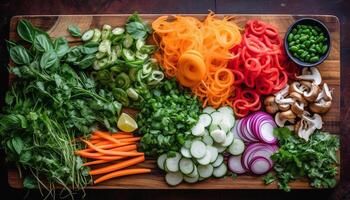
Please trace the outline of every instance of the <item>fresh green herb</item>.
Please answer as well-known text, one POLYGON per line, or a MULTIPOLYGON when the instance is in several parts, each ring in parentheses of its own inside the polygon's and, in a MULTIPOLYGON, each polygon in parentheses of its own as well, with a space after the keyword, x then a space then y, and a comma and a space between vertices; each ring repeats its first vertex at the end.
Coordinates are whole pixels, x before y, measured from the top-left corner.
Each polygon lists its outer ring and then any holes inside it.
POLYGON ((60 38, 55 39, 53 43, 54 49, 58 57, 60 58, 66 55, 67 52, 68 54, 69 48, 68 42, 65 38, 61 37, 58 37, 60 38))
POLYGON ((30 43, 33 43, 35 38, 35 36, 37 32, 30 22, 28 20, 24 20, 24 19, 18 22, 17 28, 17 32, 20 37, 24 40, 30 43))
POLYGON ((18 45, 10 48, 10 52, 9 53, 11 58, 13 62, 20 65, 25 64, 29 64, 31 60, 29 55, 27 51, 23 46, 19 45, 18 45))
POLYGON ((275 174, 268 174, 264 179, 266 184, 269 184, 277 180, 280 188, 286 191, 290 190, 288 183, 300 177, 306 177, 309 179, 311 186, 318 188, 330 188, 336 185, 335 177, 337 173, 337 166, 338 162, 336 154, 339 147, 339 139, 336 135, 332 135, 328 133, 318 131, 312 134, 309 141, 306 142, 298 137, 286 128, 278 128, 273 131, 278 138, 280 147, 278 151, 270 157, 274 160, 274 166, 275 174))
POLYGON ((134 13, 133 15, 128 18, 126 25, 126 32, 131 35, 134 39, 144 39, 148 36, 147 35, 151 33, 151 29, 149 27, 145 22, 141 20, 137 13, 134 13))
POLYGON ((116 131, 117 118, 121 109, 121 104, 114 97, 112 93, 96 88, 95 82, 83 72, 75 71, 70 64, 74 63, 85 69, 94 59, 94 48, 88 45, 69 48, 66 39, 58 38, 53 41, 42 31, 33 27, 27 21, 19 21, 19 25, 18 30, 27 41, 33 39, 31 47, 26 48, 11 42, 10 53, 11 58, 16 65, 8 70, 17 77, 12 81, 10 90, 6 94, 5 102, 6 104, 0 116, 0 137, 1 145, 5 150, 7 157, 7 161, 15 163, 22 168, 30 172, 32 179, 24 178, 24 186, 30 188, 41 186, 46 188, 39 179, 43 177, 51 184, 59 184, 69 191, 68 185, 73 188, 82 188, 91 182, 88 172, 88 168, 83 166, 81 158, 75 155, 75 151, 81 144, 75 142, 75 138, 89 133, 98 127, 107 129, 111 131, 116 131), (34 32, 34 38, 29 35, 34 32), (87 54, 82 53, 82 48, 87 54), (31 52, 32 58, 27 52, 31 52))
POLYGON ((166 80, 159 83, 155 88, 148 92, 140 93, 143 97, 140 108, 141 110, 137 117, 137 121, 139 126, 138 134, 143 134, 140 145, 141 150, 147 155, 155 156, 166 152, 173 151, 178 152, 179 148, 183 145, 186 140, 190 139, 191 135, 188 131, 195 125, 198 119, 200 108, 200 104, 198 100, 187 91, 183 89, 179 89, 175 80, 166 80))
POLYGON ((68 30, 71 34, 73 37, 81 37, 82 35, 80 30, 79 27, 78 27, 74 25, 69 25, 68 30))
POLYGON ((151 54, 157 49, 154 45, 147 45, 145 41, 150 32, 148 27, 136 13, 129 17, 126 23, 125 28, 117 27, 113 29, 110 25, 105 24, 101 30, 97 29, 93 29, 86 31, 83 40, 87 42, 82 46, 77 47, 68 53, 67 58, 67 62, 80 66, 83 69, 88 68, 93 61, 93 68, 95 71, 91 73, 97 82, 99 87, 110 90, 114 94, 115 98, 125 106, 132 107, 136 107, 139 102, 139 95, 140 91, 153 87, 163 80, 164 76, 156 60, 151 58, 151 54), (133 29, 134 26, 138 26, 140 29, 133 29), (87 58, 82 54, 89 54, 87 58), (89 55, 94 54, 95 58, 89 55))

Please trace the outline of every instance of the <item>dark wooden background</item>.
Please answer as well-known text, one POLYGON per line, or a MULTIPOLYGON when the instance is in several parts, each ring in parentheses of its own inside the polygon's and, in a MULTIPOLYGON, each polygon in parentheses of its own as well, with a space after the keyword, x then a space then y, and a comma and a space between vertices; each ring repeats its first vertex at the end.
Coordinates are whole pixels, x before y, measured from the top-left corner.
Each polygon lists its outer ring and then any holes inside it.
MULTIPOLYGON (((174 0, 170 1, 160 0, 120 0, 116 1, 104 0, 10 0, 0 0, 0 108, 3 103, 4 92, 6 91, 8 79, 8 74, 6 69, 8 61, 8 56, 5 45, 4 40, 8 38, 9 23, 12 16, 19 15, 49 15, 72 14, 106 14, 129 13, 136 11, 140 13, 206 13, 211 10, 217 13, 246 14, 326 14, 335 15, 339 18, 341 26, 341 121, 340 130, 342 149, 341 150, 342 164, 341 162, 341 181, 337 188, 330 190, 297 190, 287 193, 277 190, 232 190, 228 191, 214 190, 201 191, 195 190, 172 190, 168 191, 164 190, 88 190, 85 199, 150 199, 154 200, 159 199, 238 199, 267 199, 271 200, 276 199, 281 199, 285 200, 290 199, 350 199, 350 102, 348 99, 350 96, 350 0, 344 0, 230 0, 174 0)), ((38 191, 16 190, 9 187, 7 183, 7 169, 4 163, 4 154, 0 151, 0 199, 42 199, 38 191)), ((76 199, 80 199, 79 194, 76 199)))

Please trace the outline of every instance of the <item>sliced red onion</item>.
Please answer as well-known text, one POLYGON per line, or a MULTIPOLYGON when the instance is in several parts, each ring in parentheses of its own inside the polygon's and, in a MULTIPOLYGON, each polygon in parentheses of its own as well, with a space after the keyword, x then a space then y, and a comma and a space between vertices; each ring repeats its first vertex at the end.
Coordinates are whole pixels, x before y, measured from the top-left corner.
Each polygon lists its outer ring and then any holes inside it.
POLYGON ((230 156, 228 160, 228 166, 231 171, 238 174, 242 174, 246 172, 246 171, 243 167, 241 163, 241 156, 230 156))
POLYGON ((272 166, 268 160, 264 157, 257 157, 253 159, 249 166, 251 170, 251 172, 257 175, 261 175, 267 173, 272 167, 272 166))

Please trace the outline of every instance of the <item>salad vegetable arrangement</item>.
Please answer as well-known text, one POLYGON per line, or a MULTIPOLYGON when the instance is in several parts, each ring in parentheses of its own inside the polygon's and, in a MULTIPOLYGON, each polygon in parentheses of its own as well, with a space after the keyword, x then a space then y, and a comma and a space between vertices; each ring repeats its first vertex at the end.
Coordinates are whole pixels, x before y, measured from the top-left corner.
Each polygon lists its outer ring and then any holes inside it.
MULTIPOLYGON (((202 21, 190 16, 158 17, 150 26, 135 13, 126 20, 125 26, 117 27, 105 25, 100 30, 97 26, 83 32, 74 24, 66 28, 73 37, 81 38, 81 44, 70 47, 64 37, 52 38, 45 32, 32 26, 29 21, 19 20, 16 30, 22 41, 7 41, 11 62, 10 72, 15 76, 6 97, 6 105, 0 114, 0 129, 1 143, 6 152, 8 161, 16 164, 25 173, 24 186, 29 188, 42 187, 49 189, 58 184, 70 191, 118 177, 151 172, 157 169, 138 165, 148 159, 157 159, 157 167, 165 172, 165 182, 174 187, 182 182, 195 183, 212 177, 221 178, 229 174, 266 175, 264 180, 267 185, 277 180, 279 188, 289 191, 288 183, 300 177, 308 177, 311 186, 319 188, 334 187, 338 161, 336 154, 339 148, 339 140, 337 136, 322 132, 322 117, 331 107, 332 91, 322 79, 318 68, 305 68, 301 71, 286 55, 278 30, 272 25, 259 20, 248 20, 245 27, 239 27, 230 16, 220 19, 211 13, 202 21), (125 108, 137 110, 137 114, 131 115, 125 108), (148 43, 151 34, 155 43, 148 43)), ((316 34, 322 43, 326 40, 317 28, 304 25, 295 31, 308 37, 316 34)), ((288 37, 289 46, 300 41, 293 32, 288 37)), ((315 58, 310 56, 306 61, 314 62, 315 58)))

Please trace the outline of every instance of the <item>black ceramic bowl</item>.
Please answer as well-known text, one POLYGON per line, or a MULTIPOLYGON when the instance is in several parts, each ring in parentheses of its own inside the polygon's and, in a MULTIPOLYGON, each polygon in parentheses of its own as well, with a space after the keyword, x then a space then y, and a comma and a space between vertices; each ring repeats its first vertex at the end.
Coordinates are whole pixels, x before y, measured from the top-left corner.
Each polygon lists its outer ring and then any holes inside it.
POLYGON ((318 65, 324 61, 328 56, 330 52, 331 46, 330 37, 330 33, 328 29, 324 23, 318 20, 311 18, 303 18, 296 21, 291 25, 289 27, 285 35, 284 42, 284 46, 287 54, 290 59, 298 65, 302 67, 313 67, 318 65), (304 62, 293 56, 289 49, 288 42, 288 37, 289 33, 298 25, 314 25, 319 27, 324 34, 324 35, 327 39, 328 40, 324 43, 328 45, 328 49, 325 54, 321 56, 319 61, 314 63, 304 62))

